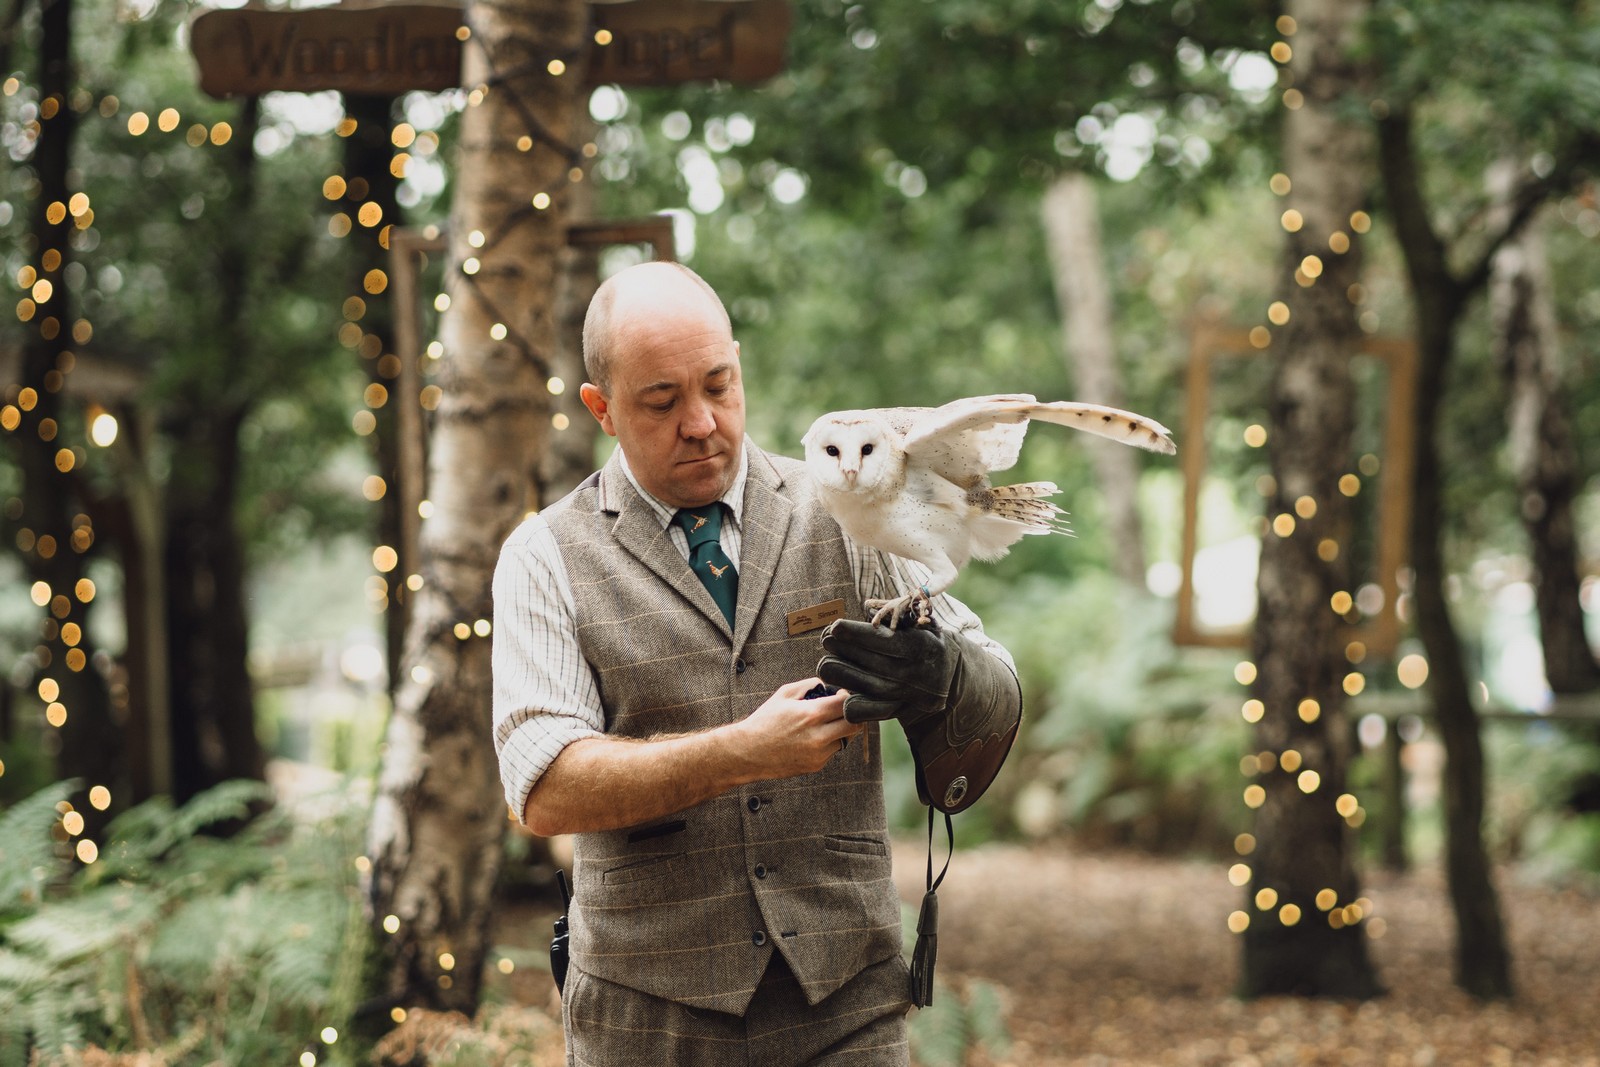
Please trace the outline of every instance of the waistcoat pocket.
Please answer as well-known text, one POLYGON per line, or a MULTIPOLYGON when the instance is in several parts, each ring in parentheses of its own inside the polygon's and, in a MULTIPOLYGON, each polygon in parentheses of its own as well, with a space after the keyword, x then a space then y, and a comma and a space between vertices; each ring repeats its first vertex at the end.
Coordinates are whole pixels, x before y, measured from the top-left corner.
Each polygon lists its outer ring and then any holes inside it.
POLYGON ((682 853, 671 853, 641 858, 604 871, 602 878, 603 884, 614 885, 638 883, 662 877, 674 870, 678 865, 675 861, 682 859, 682 853))
POLYGON ((873 837, 849 835, 827 835, 824 839, 824 845, 829 850, 842 853, 877 856, 881 857, 890 854, 887 842, 873 837))

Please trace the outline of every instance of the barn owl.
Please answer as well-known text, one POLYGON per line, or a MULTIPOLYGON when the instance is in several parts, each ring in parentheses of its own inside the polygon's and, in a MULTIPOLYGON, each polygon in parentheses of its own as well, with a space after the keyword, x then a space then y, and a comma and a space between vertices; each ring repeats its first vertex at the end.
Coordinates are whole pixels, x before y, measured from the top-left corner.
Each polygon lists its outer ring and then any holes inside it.
POLYGON ((1065 511, 1045 499, 1061 491, 1050 481, 993 487, 987 474, 1014 466, 1030 420, 1041 420, 1082 430, 1167 455, 1177 451, 1167 429, 1153 420, 1115 408, 1071 402, 1039 402, 1032 395, 1014 394, 961 399, 937 408, 890 408, 833 412, 816 419, 803 438, 807 468, 824 506, 854 540, 925 565, 931 573, 925 585, 894 599, 866 601, 875 625, 888 619, 891 627, 915 604, 920 622, 927 621, 929 600, 947 589, 970 559, 998 560, 1024 535, 1069 532, 1065 511))

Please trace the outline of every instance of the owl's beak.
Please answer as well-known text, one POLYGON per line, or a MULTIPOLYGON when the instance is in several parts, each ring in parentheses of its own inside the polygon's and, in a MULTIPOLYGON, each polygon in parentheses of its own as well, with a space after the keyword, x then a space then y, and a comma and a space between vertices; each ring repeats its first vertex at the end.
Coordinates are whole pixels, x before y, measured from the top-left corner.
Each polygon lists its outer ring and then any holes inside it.
POLYGON ((842 473, 849 484, 854 485, 860 470, 853 468, 842 468, 842 473))

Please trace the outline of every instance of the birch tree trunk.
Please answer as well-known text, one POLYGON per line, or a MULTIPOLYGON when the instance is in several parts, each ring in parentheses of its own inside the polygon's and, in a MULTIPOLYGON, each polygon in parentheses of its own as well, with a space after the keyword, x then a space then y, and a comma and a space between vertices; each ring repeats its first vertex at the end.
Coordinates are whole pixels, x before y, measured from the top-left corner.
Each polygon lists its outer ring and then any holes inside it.
MULTIPOLYGON (((1497 363, 1508 385, 1508 449, 1535 575, 1536 604, 1547 680, 1557 694, 1588 692, 1600 687, 1600 671, 1587 640, 1579 594, 1579 559, 1574 502, 1583 485, 1570 420, 1561 399, 1562 378, 1557 326, 1542 232, 1535 220, 1506 242, 1494 257, 1489 294, 1497 363)), ((1490 183, 1498 217, 1505 215, 1515 169, 1502 165, 1491 169, 1490 183)))
POLYGON ((1275 483, 1261 552, 1253 656, 1258 671, 1250 693, 1262 706, 1255 733, 1260 769, 1253 782, 1265 792, 1257 814, 1243 941, 1242 996, 1278 994, 1365 998, 1381 993, 1368 953, 1359 909, 1351 910, 1361 893, 1352 861, 1351 833, 1336 804, 1344 790, 1348 729, 1343 709, 1345 662, 1340 617, 1330 606, 1334 593, 1351 588, 1345 547, 1338 542, 1351 525, 1351 507, 1337 483, 1350 470, 1354 391, 1348 365, 1361 337, 1347 289, 1359 276, 1359 248, 1348 239, 1349 216, 1364 202, 1370 152, 1365 129, 1345 119, 1340 110, 1361 81, 1351 47, 1366 6, 1363 0, 1292 0, 1287 9, 1296 21, 1291 72, 1305 103, 1285 116, 1282 152, 1293 191, 1285 206, 1300 213, 1304 224, 1288 234, 1285 267, 1295 278, 1280 295, 1291 316, 1268 350, 1275 365, 1268 449, 1275 483))
POLYGON ((558 342, 553 300, 568 208, 569 170, 581 162, 571 136, 586 41, 587 13, 580 0, 521 0, 515 4, 470 1, 463 11, 471 36, 464 48, 463 81, 474 96, 462 119, 446 274, 450 303, 441 323, 443 397, 437 409, 429 461, 429 496, 434 508, 420 536, 423 586, 414 599, 406 643, 407 670, 390 724, 370 833, 371 901, 389 961, 385 994, 404 1003, 472 1012, 477 1003, 488 942, 491 897, 507 817, 490 735, 490 585, 500 544, 530 509, 542 506, 535 488, 550 419, 547 383, 558 342))
MULTIPOLYGON (((1047 190, 1042 201, 1042 216, 1062 325, 1063 348, 1075 381, 1076 400, 1118 407, 1126 406, 1116 359, 1112 305, 1099 222, 1098 199, 1092 178, 1077 172, 1059 175, 1047 190)), ((1146 581, 1142 528, 1138 505, 1138 460, 1133 451, 1112 442, 1096 439, 1085 442, 1095 469, 1113 547, 1113 565, 1119 577, 1141 589, 1146 581)))

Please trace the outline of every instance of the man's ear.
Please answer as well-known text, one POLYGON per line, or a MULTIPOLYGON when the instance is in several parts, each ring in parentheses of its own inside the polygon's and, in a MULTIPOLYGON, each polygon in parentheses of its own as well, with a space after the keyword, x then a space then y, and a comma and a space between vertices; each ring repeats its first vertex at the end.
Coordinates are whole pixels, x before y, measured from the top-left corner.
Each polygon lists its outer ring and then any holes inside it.
POLYGON ((615 438, 616 433, 606 398, 596 386, 591 383, 583 383, 580 389, 580 399, 598 422, 605 433, 615 438))

